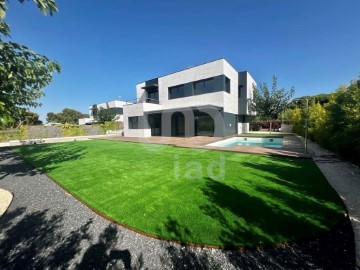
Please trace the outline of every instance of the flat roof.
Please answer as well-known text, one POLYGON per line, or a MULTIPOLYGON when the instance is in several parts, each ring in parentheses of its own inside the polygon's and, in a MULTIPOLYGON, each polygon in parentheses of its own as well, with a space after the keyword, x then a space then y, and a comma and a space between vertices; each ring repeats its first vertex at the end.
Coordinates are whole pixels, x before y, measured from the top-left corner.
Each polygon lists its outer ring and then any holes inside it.
POLYGON ((136 83, 138 84, 148 81, 149 81, 163 77, 180 72, 190 69, 207 64, 217 61, 222 60, 226 61, 230 66, 231 64, 224 58, 220 58, 218 59, 212 60, 204 63, 193 66, 186 68, 173 72, 160 76, 147 80, 136 83))

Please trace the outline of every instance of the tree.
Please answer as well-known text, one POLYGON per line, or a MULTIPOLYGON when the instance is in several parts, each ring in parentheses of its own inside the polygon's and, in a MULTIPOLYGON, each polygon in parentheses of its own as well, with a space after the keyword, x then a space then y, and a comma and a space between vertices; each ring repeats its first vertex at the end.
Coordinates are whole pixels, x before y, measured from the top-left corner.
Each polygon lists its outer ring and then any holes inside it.
POLYGON ((56 123, 60 121, 59 120, 57 114, 52 112, 49 112, 48 114, 47 112, 47 116, 46 120, 48 123, 52 122, 56 123))
POLYGON ((352 81, 349 87, 341 86, 335 93, 331 94, 329 103, 325 107, 328 113, 328 120, 325 127, 328 129, 329 141, 329 147, 335 151, 348 158, 360 162, 360 80, 357 81, 352 81))
POLYGON ((315 103, 312 103, 310 107, 309 108, 309 121, 308 126, 309 124, 309 138, 313 141, 323 143, 327 138, 326 133, 327 135, 327 129, 326 125, 327 119, 327 112, 323 105, 319 102, 315 103))
MULTIPOLYGON (((49 59, 45 56, 36 53, 27 47, 14 42, 4 40, 4 38, 10 38, 10 27, 6 24, 4 20, 7 8, 5 0, 0 0, 0 124, 11 121, 12 116, 20 113, 26 107, 36 107, 42 105, 36 100, 44 95, 43 90, 52 80, 53 72, 60 72, 61 69, 58 63, 49 59)), ((38 7, 46 16, 47 12, 51 15, 58 10, 54 0, 34 0, 38 7)), ((25 0, 19 0, 21 3, 25 0)))
POLYGON ((34 125, 42 125, 42 121, 40 120, 39 119, 39 115, 36 113, 32 112, 28 110, 23 110, 23 111, 20 116, 19 123, 19 124, 34 125))
POLYGON ((294 86, 288 92, 285 88, 277 89, 277 77, 273 75, 273 82, 271 92, 266 83, 262 83, 257 86, 254 85, 254 92, 253 99, 249 99, 249 109, 267 120, 270 120, 270 133, 272 129, 272 120, 276 120, 286 107, 294 93, 294 86))
POLYGON ((80 112, 73 109, 67 108, 66 108, 61 111, 63 112, 57 113, 49 112, 47 115, 47 121, 50 122, 56 122, 64 124, 66 123, 71 124, 78 124, 78 121, 79 119, 84 117, 84 114, 80 112))
POLYGON ((94 119, 98 122, 102 123, 114 120, 114 119, 116 115, 116 111, 111 109, 108 109, 100 108, 97 112, 96 116, 94 116, 94 119))
POLYGON ((300 135, 304 135, 304 125, 305 121, 304 119, 302 110, 299 108, 295 108, 292 112, 290 117, 290 121, 292 126, 293 133, 294 132, 300 135))
MULTIPOLYGON (((350 86, 343 85, 337 89, 334 93, 328 94, 323 94, 309 97, 310 102, 308 118, 309 120, 309 138, 318 143, 325 148, 333 151, 348 160, 360 164, 360 79, 351 81, 350 86)), ((304 133, 304 124, 306 116, 304 106, 299 106, 292 110, 290 120, 292 125, 293 131, 301 135, 304 133)))

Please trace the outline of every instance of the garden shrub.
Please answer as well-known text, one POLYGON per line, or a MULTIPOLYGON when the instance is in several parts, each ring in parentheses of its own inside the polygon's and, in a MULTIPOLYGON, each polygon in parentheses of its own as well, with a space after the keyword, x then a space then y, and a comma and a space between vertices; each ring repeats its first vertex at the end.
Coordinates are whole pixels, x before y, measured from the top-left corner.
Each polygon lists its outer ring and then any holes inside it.
POLYGON ((19 128, 19 138, 20 140, 24 140, 28 138, 28 126, 26 125, 21 125, 19 128))
POLYGON ((64 124, 62 125, 61 126, 61 132, 62 136, 66 137, 73 136, 81 136, 85 135, 85 129, 81 126, 73 124, 64 124))
POLYGON ((252 121, 254 122, 250 122, 249 126, 251 131, 260 131, 262 126, 262 121, 252 121))
MULTIPOLYGON (((351 83, 349 87, 342 86, 335 92, 329 95, 329 103, 321 104, 320 102, 310 104, 308 114, 308 138, 318 143, 323 147, 330 150, 355 163, 360 165, 360 80, 351 83)), ((300 135, 304 136, 306 115, 304 109, 296 108, 291 113, 290 119, 294 132, 300 135)))
POLYGON ((102 130, 105 134, 107 130, 119 130, 123 128, 123 124, 122 122, 112 121, 108 121, 104 122, 104 123, 100 125, 102 130))
POLYGON ((19 131, 15 129, 8 129, 6 130, 0 130, 0 142, 7 142, 11 140, 15 140, 19 139, 19 131))

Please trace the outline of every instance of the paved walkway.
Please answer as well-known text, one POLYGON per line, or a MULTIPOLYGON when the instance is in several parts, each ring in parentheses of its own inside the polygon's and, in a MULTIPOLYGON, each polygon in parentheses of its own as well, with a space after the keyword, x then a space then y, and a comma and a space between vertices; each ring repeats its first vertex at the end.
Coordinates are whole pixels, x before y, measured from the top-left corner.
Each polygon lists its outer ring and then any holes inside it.
POLYGON ((28 164, 14 155, 10 150, 4 148, 0 150, 0 187, 10 191, 15 195, 8 210, 0 219, 0 269, 76 269, 258 269, 351 269, 353 256, 352 235, 350 224, 346 223, 339 230, 318 239, 288 246, 283 248, 270 248, 258 250, 230 251, 185 247, 180 245, 158 240, 143 236, 113 224, 94 213, 55 184, 43 174, 35 170, 28 164))
POLYGON ((356 253, 356 260, 357 268, 360 269, 360 168, 353 165, 353 164, 340 160, 331 152, 323 149, 313 142, 308 142, 308 151, 312 156, 317 165, 325 176, 329 182, 338 193, 344 202, 347 208, 353 228, 355 237, 356 253))

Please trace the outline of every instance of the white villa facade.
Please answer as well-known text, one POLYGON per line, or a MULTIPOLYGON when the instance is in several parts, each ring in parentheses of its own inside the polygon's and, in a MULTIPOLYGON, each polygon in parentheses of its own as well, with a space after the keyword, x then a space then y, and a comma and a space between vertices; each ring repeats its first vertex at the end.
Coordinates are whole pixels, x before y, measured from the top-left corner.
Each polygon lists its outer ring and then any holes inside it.
POLYGON ((252 98, 255 81, 247 71, 238 72, 224 59, 219 59, 208 63, 193 67, 140 83, 136 85, 136 101, 124 105, 124 136, 131 137, 172 136, 182 136, 186 137, 197 136, 228 136, 249 131, 248 117, 250 113, 248 107, 248 99, 252 98))
MULTIPOLYGON (((123 114, 123 108, 126 103, 125 101, 116 100, 112 100, 112 101, 105 102, 97 104, 96 105, 96 106, 98 110, 103 109, 110 109, 115 110, 116 114, 114 120, 123 122, 124 121, 123 114)), ((79 125, 91 124, 95 122, 93 110, 93 105, 92 105, 88 107, 89 113, 89 118, 83 118, 79 119, 79 125)))

